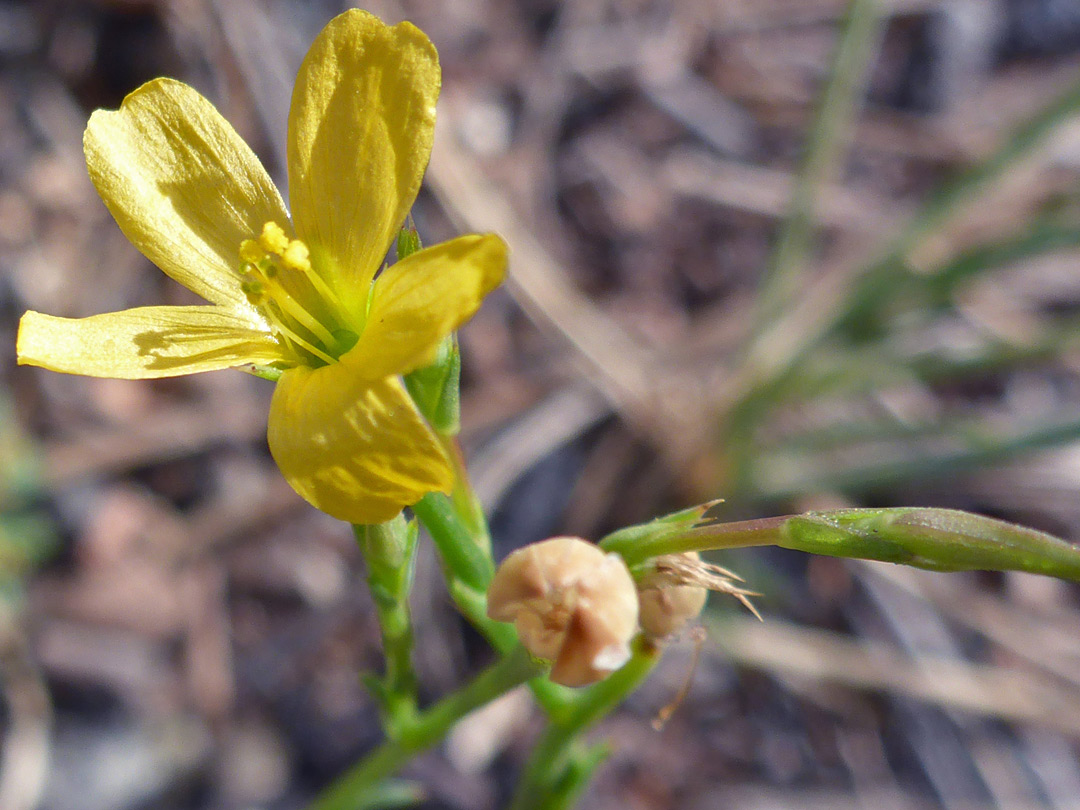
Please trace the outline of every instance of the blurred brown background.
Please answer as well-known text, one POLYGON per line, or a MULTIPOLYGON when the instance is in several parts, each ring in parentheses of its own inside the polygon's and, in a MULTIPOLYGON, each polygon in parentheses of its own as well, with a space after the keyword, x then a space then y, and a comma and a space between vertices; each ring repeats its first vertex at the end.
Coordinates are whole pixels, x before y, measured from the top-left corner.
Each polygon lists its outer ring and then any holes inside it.
MULTIPOLYGON (((498 553, 554 533, 599 534, 706 498, 729 496, 732 517, 776 513, 829 503, 928 504, 975 509, 1080 538, 1080 377, 1077 373, 1080 122, 1062 120, 1050 140, 913 250, 912 266, 947 265, 1009 235, 1052 225, 1058 241, 994 265, 985 255, 940 302, 887 311, 832 337, 808 363, 824 396, 782 395, 754 425, 746 462, 723 441, 726 409, 740 390, 746 337, 760 327, 754 298, 789 197, 846 4, 835 0, 450 0, 368 4, 384 20, 413 19, 438 46, 445 72, 438 144, 414 217, 426 243, 493 227, 511 244, 514 277, 464 330, 463 439, 478 490, 492 512, 498 553), (825 385, 839 370, 856 378, 839 395, 825 385)), ((297 808, 379 737, 376 714, 356 674, 380 666, 378 633, 348 528, 314 512, 281 481, 264 445, 270 384, 237 372, 137 383, 70 377, 14 366, 15 323, 26 308, 75 317, 145 304, 190 301, 190 295, 153 268, 120 235, 86 177, 80 138, 89 114, 159 74, 184 79, 213 100, 283 184, 284 131, 293 74, 309 41, 343 5, 323 0, 0 1, 0 333, 3 337, 0 474, 0 681, 4 698, 0 809, 297 808)), ((653 679, 598 731, 617 745, 582 805, 589 808, 1080 808, 1080 601, 1075 587, 1022 575, 941 575, 763 550, 723 558, 761 592, 765 625, 718 603, 689 697, 661 733, 649 724, 687 676, 692 644, 676 643, 653 679)), ((806 292, 844 287, 943 180, 980 163, 1009 130, 1080 78, 1080 4, 1073 0, 888 0, 865 82, 866 103, 844 138, 843 161, 815 198, 823 235, 807 260, 806 292)), ((525 695, 512 694, 409 769, 430 791, 429 808, 499 808, 540 721, 525 695)), ((430 548, 422 550, 416 591, 417 663, 427 700, 447 693, 488 660, 488 651, 448 605, 430 548)))

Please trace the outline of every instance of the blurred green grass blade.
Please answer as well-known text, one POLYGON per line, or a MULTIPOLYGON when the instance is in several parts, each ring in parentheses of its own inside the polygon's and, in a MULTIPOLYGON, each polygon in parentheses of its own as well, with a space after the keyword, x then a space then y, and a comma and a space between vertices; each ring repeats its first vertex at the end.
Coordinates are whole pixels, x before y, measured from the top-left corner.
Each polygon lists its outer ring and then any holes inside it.
POLYGON ((10 401, 5 395, 0 395, 0 600, 16 605, 23 597, 23 580, 52 555, 59 545, 57 530, 53 520, 40 506, 45 496, 42 480, 40 454, 32 441, 21 429, 10 401))
POLYGON ((50 558, 57 548, 59 542, 53 522, 43 514, 33 511, 0 514, 0 577, 19 577, 31 572, 50 558))
POLYGON ((871 63, 878 49, 882 27, 882 18, 879 0, 852 0, 836 45, 829 78, 823 92, 809 133, 803 162, 785 219, 781 225, 762 283, 758 304, 758 324, 764 327, 773 322, 799 292, 802 285, 807 256, 816 229, 815 206, 822 186, 835 172, 843 150, 848 143, 857 108, 863 97, 871 63))
MULTIPOLYGON (((768 371, 754 381, 753 389, 747 396, 753 408, 760 409, 774 403, 783 390, 782 381, 794 373, 829 335, 842 335, 845 340, 872 332, 880 313, 889 309, 906 285, 921 283, 904 262, 924 240, 1023 159, 1043 145, 1062 123, 1080 111, 1080 80, 1036 114, 1013 130, 996 152, 941 187, 886 247, 879 258, 860 272, 845 293, 834 302, 828 317, 816 319, 811 330, 795 330, 800 344, 768 367, 768 371)), ((778 323, 770 326, 772 332, 782 334, 785 330, 784 324, 778 323)))
POLYGON ((914 276, 903 262, 930 234, 939 228, 987 187, 998 180, 1018 163, 1044 144, 1062 123, 1080 111, 1080 80, 1072 85, 1039 112, 1012 131, 996 152, 941 187, 909 222, 890 244, 881 258, 863 272, 842 306, 838 308, 839 324, 849 328, 865 322, 894 295, 898 287, 914 276))
POLYGON ((43 492, 41 462, 37 448, 21 429, 10 401, 0 394, 0 509, 22 507, 24 502, 38 499, 43 492))
POLYGON ((921 354, 905 362, 914 376, 926 383, 950 381, 1004 371, 1019 367, 1030 369, 1035 364, 1049 361, 1074 348, 1080 343, 1080 320, 1071 319, 1052 325, 1041 334, 1024 343, 1016 343, 1003 340, 990 340, 978 350, 954 356, 948 356, 938 352, 921 354))
MULTIPOLYGON (((807 360, 776 392, 787 401, 804 402, 826 396, 846 396, 876 392, 885 388, 915 383, 929 384, 979 376, 1048 361, 1080 345, 1080 317, 1058 319, 1025 341, 1017 342, 986 335, 982 345, 958 350, 931 350, 914 353, 892 347, 891 343, 904 344, 905 334, 893 334, 862 346, 850 347, 828 345, 807 360)), ((907 331, 929 328, 929 323, 918 322, 910 325, 907 331)))
POLYGON ((889 252, 894 256, 905 255, 932 231, 939 227, 968 202, 1047 141, 1060 125, 1080 111, 1080 81, 1076 81, 1037 113, 1014 129, 994 153, 942 187, 921 209, 898 236, 889 252))
POLYGON ((961 253, 943 266, 928 272, 915 275, 913 281, 923 288, 928 296, 930 305, 942 305, 950 303, 957 288, 961 284, 990 270, 994 270, 1023 261, 1046 253, 1080 247, 1080 226, 1043 220, 1039 220, 1030 224, 1025 232, 1002 241, 980 245, 961 253))
POLYGON ((781 527, 778 546, 815 554, 885 561, 940 571, 980 570, 1016 570, 1080 581, 1080 548, 1048 534, 1002 521, 956 510, 925 508, 896 508, 892 509, 858 509, 811 513, 790 518, 781 527))
POLYGON ((854 305, 843 326, 853 329, 851 335, 867 334, 866 323, 871 318, 878 324, 889 321, 892 316, 919 310, 928 316, 951 307, 958 290, 963 284, 990 272, 1045 254, 1080 247, 1080 226, 1043 218, 1029 224, 1023 232, 1000 241, 978 245, 961 253, 935 269, 919 272, 900 265, 902 285, 897 285, 888 296, 868 307, 866 301, 854 305))
POLYGON ((1004 460, 1032 451, 1080 439, 1080 420, 1067 420, 1054 423, 1037 425, 1003 435, 1001 426, 982 422, 955 423, 940 430, 940 442, 916 442, 914 435, 893 443, 867 446, 860 455, 873 459, 867 463, 838 467, 835 458, 810 453, 802 454, 781 451, 759 454, 743 482, 743 497, 767 500, 780 500, 814 492, 866 493, 905 481, 924 481, 1004 460))
POLYGON ((858 447, 873 443, 896 442, 914 442, 936 440, 948 435, 949 425, 941 424, 915 424, 897 419, 883 419, 860 421, 839 421, 797 433, 779 435, 770 438, 771 443, 762 443, 761 448, 762 458, 773 459, 771 463, 810 465, 817 462, 806 459, 820 453, 841 451, 846 447, 858 447))

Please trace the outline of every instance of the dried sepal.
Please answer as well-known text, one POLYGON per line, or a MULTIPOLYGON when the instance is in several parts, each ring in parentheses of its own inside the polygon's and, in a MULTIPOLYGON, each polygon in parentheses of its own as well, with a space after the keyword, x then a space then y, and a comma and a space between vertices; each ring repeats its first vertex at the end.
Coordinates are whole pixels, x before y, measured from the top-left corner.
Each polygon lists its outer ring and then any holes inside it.
POLYGON ((558 537, 527 546, 512 553, 501 564, 490 586, 488 596, 488 616, 498 621, 513 622, 523 645, 535 656, 553 662, 549 677, 555 682, 568 686, 582 686, 602 679, 625 663, 630 655, 629 642, 636 632, 638 623, 638 598, 633 580, 621 557, 603 551, 595 545, 579 538, 558 537))

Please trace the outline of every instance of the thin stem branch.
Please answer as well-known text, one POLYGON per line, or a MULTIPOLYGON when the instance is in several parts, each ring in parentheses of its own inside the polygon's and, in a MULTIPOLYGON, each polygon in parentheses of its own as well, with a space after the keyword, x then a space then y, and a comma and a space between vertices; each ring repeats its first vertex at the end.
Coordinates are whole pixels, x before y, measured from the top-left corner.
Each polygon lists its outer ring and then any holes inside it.
POLYGON ((627 664, 607 678, 579 694, 572 709, 561 720, 552 720, 534 749, 515 793, 509 810, 546 810, 551 807, 549 799, 561 797, 563 792, 558 789, 576 758, 576 754, 589 756, 589 749, 580 750, 580 735, 617 706, 648 676, 659 657, 658 649, 640 636, 635 643, 633 655, 627 664))
POLYGON ((625 541, 617 536, 601 542, 601 546, 605 551, 618 553, 631 568, 650 558, 667 554, 776 544, 780 538, 782 526, 787 517, 774 517, 727 523, 707 524, 694 528, 648 538, 629 538, 625 541))
MULTIPOLYGON (((413 506, 413 511, 431 536, 443 562, 448 590, 455 604, 465 617, 480 631, 496 650, 505 655, 517 645, 517 635, 512 625, 495 621, 487 617, 487 587, 492 577, 493 565, 487 549, 486 536, 478 539, 470 530, 469 522, 475 519, 475 514, 461 515, 453 500, 434 492, 413 506)), ((549 716, 561 714, 574 699, 573 693, 547 680, 537 680, 530 685, 535 696, 549 716)), ((458 505, 468 501, 457 500, 458 505)))
POLYGON ((441 493, 429 493, 412 507, 414 514, 424 524, 436 545, 446 567, 454 576, 472 589, 484 593, 494 573, 494 565, 486 545, 486 538, 479 537, 470 530, 468 521, 473 516, 462 516, 454 501, 441 493))
POLYGON ((510 655, 503 658, 462 689, 417 716, 397 740, 387 740, 354 766, 322 793, 308 810, 351 810, 410 759, 440 741, 454 724, 470 712, 544 672, 546 666, 533 660, 524 649, 518 648, 510 655))

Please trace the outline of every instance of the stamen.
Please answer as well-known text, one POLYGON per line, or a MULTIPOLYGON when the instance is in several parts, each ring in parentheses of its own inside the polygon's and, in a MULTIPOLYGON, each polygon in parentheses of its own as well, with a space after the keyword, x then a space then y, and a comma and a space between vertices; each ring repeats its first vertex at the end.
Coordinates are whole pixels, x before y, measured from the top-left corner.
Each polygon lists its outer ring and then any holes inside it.
POLYGON ((292 240, 282 254, 282 260, 287 268, 300 272, 307 273, 312 270, 309 258, 309 251, 306 245, 302 242, 298 240, 292 240))
POLYGON ((264 224, 259 240, 260 245, 264 248, 266 252, 280 257, 289 245, 289 240, 283 229, 275 223, 271 221, 264 224))
POLYGON ((337 297, 312 265, 308 247, 299 239, 290 239, 283 227, 272 221, 264 224, 257 238, 243 240, 239 247, 241 288, 251 304, 260 310, 283 340, 295 350, 302 350, 328 363, 335 362, 331 352, 340 353, 347 348, 336 335, 345 331, 339 327, 349 322, 337 297), (290 281, 289 273, 297 273, 310 283, 310 289, 304 289, 302 281, 290 281), (311 334, 316 343, 297 334, 297 327, 311 334), (316 311, 331 317, 318 318, 316 311))
POLYGON ((309 248, 299 240, 292 240, 282 254, 282 261, 287 268, 304 274, 322 300, 328 304, 340 321, 344 320, 341 316, 344 310, 337 296, 311 264, 309 248))
POLYGON ((274 318, 274 323, 277 333, 288 341, 297 345, 328 364, 334 363, 335 359, 308 341, 302 338, 289 328, 278 318, 274 318))
POLYGON ((286 314, 290 315, 308 329, 328 346, 333 346, 336 342, 332 333, 293 298, 288 293, 277 280, 272 278, 267 280, 273 292, 280 292, 281 294, 272 296, 274 300, 286 314))

